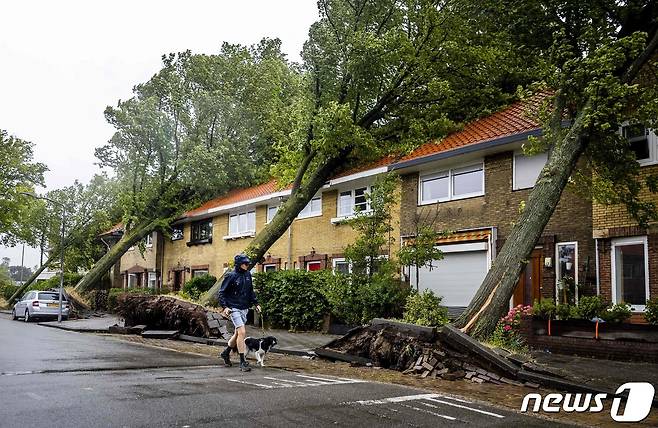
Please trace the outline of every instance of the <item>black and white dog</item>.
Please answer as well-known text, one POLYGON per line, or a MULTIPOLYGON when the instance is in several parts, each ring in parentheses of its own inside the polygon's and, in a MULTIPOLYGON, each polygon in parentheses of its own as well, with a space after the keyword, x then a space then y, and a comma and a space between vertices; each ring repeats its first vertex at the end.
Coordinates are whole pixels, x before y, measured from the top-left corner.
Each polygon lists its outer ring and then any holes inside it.
POLYGON ((247 355, 251 352, 255 353, 257 361, 263 368, 264 364, 264 357, 266 353, 274 347, 277 343, 277 339, 272 336, 267 336, 269 337, 257 338, 247 337, 245 340, 245 344, 247 348, 247 355))

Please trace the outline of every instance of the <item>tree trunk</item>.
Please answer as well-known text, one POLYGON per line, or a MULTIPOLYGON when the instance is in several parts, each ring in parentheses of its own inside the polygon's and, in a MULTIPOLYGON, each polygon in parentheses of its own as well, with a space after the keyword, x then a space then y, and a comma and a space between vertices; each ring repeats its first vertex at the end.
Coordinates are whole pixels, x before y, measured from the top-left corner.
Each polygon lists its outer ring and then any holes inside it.
MULTIPOLYGON (((316 170, 308 181, 292 192, 291 196, 279 209, 271 222, 260 231, 249 245, 245 251, 252 261, 250 268, 260 261, 268 250, 287 230, 300 212, 323 186, 329 178, 346 159, 349 153, 349 149, 345 149, 336 156, 326 162, 316 170)), ((207 304, 218 294, 222 281, 220 277, 213 287, 200 298, 200 304, 207 304)))
POLYGON ((478 338, 486 338, 491 334, 500 318, 507 310, 519 277, 535 245, 559 202, 563 190, 580 156, 586 148, 587 142, 582 136, 584 117, 591 111, 588 103, 579 113, 567 135, 553 148, 548 162, 542 171, 536 184, 529 196, 525 208, 514 225, 508 238, 475 296, 464 313, 454 323, 464 331, 478 338))
POLYGON ((27 280, 24 284, 19 287, 16 291, 10 298, 8 302, 11 306, 23 293, 36 279, 50 264, 52 262, 59 257, 59 251, 52 251, 48 258, 46 262, 41 265, 27 280))
POLYGON ((83 293, 92 289, 100 282, 102 278, 123 255, 128 249, 136 244, 148 234, 154 230, 157 224, 156 221, 150 220, 139 224, 125 233, 116 245, 110 248, 108 251, 80 281, 75 288, 76 292, 83 293))

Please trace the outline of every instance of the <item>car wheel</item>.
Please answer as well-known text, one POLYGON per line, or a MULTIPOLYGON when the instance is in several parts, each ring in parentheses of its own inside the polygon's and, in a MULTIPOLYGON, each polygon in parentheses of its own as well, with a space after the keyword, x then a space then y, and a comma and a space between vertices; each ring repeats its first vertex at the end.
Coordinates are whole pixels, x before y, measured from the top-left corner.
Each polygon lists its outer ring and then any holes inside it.
POLYGON ((26 323, 31 321, 31 319, 29 315, 29 311, 26 309, 24 316, 24 322, 26 322, 26 323))
POLYGON ((12 309, 12 320, 17 320, 18 318, 18 316, 16 314, 15 309, 12 309))

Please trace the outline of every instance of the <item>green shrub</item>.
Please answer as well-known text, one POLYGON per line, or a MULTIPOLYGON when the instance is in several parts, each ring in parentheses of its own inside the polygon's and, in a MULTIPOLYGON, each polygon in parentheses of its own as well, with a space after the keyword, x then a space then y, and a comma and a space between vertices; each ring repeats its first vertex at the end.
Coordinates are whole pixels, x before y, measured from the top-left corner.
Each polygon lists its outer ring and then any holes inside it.
POLYGON ((580 298, 578 304, 577 308, 578 318, 589 320, 596 318, 602 318, 602 314, 606 311, 608 305, 604 302, 602 298, 598 296, 585 296, 580 298))
POLYGON ((625 321, 632 316, 631 306, 626 303, 619 303, 614 305, 613 305, 603 312, 601 317, 607 322, 612 322, 621 323, 625 321))
MULTIPOLYGON (((60 284, 60 275, 58 274, 48 279, 33 284, 27 289, 34 290, 45 290, 53 288, 59 288, 60 284)), ((64 275, 64 287, 75 286, 79 282, 83 275, 77 273, 65 272, 64 275)))
POLYGON ((572 305, 566 304, 558 304, 556 307, 556 315, 557 319, 561 320, 565 320, 572 319, 574 314, 575 314, 574 308, 572 305))
POLYGON ((435 296, 431 290, 426 290, 421 293, 413 292, 407 297, 403 317, 403 321, 410 323, 431 327, 436 327, 444 325, 448 323, 448 312, 446 308, 441 306, 442 297, 435 296))
POLYGON ((540 317, 544 319, 554 319, 557 313, 557 309, 555 303, 552 299, 542 299, 540 300, 535 300, 533 304, 533 315, 540 317))
POLYGON ((325 272, 310 272, 302 270, 283 270, 275 272, 254 274, 254 285, 257 290, 257 295, 263 311, 264 321, 273 327, 286 328, 293 330, 316 330, 320 329, 325 314, 329 312, 329 303, 321 292, 323 279, 332 274, 325 272))
POLYGON ((658 325, 658 297, 647 301, 645 311, 645 318, 647 322, 654 325, 658 325))
POLYGON ((182 290, 188 297, 194 300, 198 300, 201 295, 209 290, 217 282, 217 278, 208 274, 197 276, 188 281, 183 285, 182 290))

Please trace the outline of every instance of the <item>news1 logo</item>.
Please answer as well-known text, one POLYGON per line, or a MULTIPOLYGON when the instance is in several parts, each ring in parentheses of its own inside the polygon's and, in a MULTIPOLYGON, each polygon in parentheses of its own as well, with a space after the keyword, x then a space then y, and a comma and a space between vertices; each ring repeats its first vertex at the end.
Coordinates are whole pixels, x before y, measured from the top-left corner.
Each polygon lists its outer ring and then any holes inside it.
MULTIPOLYGON (((551 393, 544 396, 537 393, 533 393, 525 395, 521 408, 521 412, 527 412, 532 400, 533 402, 531 411, 535 413, 541 411, 548 413, 567 412, 587 412, 596 413, 604 410, 604 402, 607 398, 607 394, 603 393, 593 394, 589 393, 585 394, 578 393, 572 394, 551 393)), ((617 422, 639 422, 643 420, 649 415, 655 392, 654 385, 644 382, 629 382, 620 386, 616 391, 610 411, 612 419, 617 422), (620 415, 621 403, 625 401, 625 405, 620 415), (618 396, 627 392, 627 398, 618 396)))

